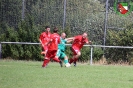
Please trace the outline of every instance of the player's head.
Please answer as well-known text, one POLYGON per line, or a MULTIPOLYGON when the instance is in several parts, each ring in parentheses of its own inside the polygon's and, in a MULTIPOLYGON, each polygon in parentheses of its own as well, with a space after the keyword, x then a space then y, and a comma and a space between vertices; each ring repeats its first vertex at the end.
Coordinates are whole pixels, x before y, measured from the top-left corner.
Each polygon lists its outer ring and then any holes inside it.
POLYGON ((58 28, 56 27, 54 27, 53 32, 56 33, 58 32, 58 28))
POLYGON ((46 32, 50 32, 50 27, 48 26, 46 26, 45 29, 46 32))
POLYGON ((85 38, 87 37, 87 33, 86 32, 82 34, 82 37, 85 38))
POLYGON ((61 38, 65 39, 66 35, 64 32, 61 34, 61 38))

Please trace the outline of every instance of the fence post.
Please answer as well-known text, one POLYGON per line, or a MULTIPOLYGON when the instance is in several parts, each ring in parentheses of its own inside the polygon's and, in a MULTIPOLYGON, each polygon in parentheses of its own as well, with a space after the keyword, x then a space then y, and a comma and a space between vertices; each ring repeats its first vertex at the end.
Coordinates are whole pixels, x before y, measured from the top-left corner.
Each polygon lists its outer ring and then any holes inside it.
POLYGON ((92 63, 93 61, 93 46, 91 46, 91 54, 90 65, 94 64, 92 63))
POLYGON ((2 52, 1 41, 0 44, 0 60, 1 58, 2 52))
MULTIPOLYGON (((106 34, 108 23, 107 24, 108 20, 108 4, 109 0, 106 0, 106 6, 105 4, 106 8, 105 16, 104 25, 104 40, 103 44, 105 47, 106 44, 106 34)), ((105 48, 104 46, 103 49, 105 53, 105 48)))
POLYGON ((66 20, 66 0, 64 0, 64 11, 63 24, 63 29, 64 31, 66 20))
POLYGON ((25 0, 22 0, 22 20, 24 20, 25 12, 25 0))

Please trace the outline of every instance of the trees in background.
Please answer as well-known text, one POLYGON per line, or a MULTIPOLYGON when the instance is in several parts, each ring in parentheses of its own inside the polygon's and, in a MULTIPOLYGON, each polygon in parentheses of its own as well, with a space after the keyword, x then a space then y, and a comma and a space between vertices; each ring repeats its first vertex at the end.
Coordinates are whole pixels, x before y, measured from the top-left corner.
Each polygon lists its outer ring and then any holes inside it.
MULTIPOLYGON (((108 45, 119 46, 133 46, 133 24, 131 24, 127 26, 126 25, 125 29, 122 30, 108 31, 108 39, 107 41, 108 45)), ((117 48, 109 48, 107 49, 106 50, 106 56, 109 61, 118 62, 129 62, 129 64, 133 64, 133 49, 129 49, 117 48)))
MULTIPOLYGON (((64 31, 62 26, 63 24, 64 15, 63 17, 64 11, 64 1, 62 0, 25 0, 25 11, 24 20, 22 20, 22 0, 2 0, 0 1, 1 7, 0 12, 0 21, 1 19, 0 26, 0 41, 13 42, 39 42, 38 40, 40 33, 44 30, 43 26, 47 25, 51 25, 51 29, 55 26, 56 26, 60 29, 61 29, 60 33, 65 31, 69 38, 70 37, 79 34, 81 34, 86 31, 89 35, 89 39, 94 43, 92 44, 103 44, 104 27, 105 13, 105 0, 71 0, 67 1, 66 6, 66 23, 64 31)), ((131 21, 132 23, 132 18, 131 20, 132 15, 130 15, 126 17, 122 17, 117 14, 111 9, 111 11, 109 8, 108 19, 108 28, 106 45, 119 45, 128 46, 127 42, 131 42, 131 34, 129 39, 129 37, 120 38, 122 37, 120 36, 126 36, 133 32, 129 32, 131 26, 126 27, 131 21), (124 30, 119 30, 122 29, 124 30)), ((15 59, 24 59, 41 60, 44 58, 40 55, 41 49, 39 45, 19 45, 3 44, 2 47, 2 54, 3 58, 11 57, 15 59)), ((129 59, 126 59, 132 56, 131 53, 133 52, 126 52, 132 50, 122 50, 122 52, 118 49, 106 49, 106 54, 107 58, 111 58, 111 60, 116 61, 120 60, 120 58, 124 61, 129 61, 129 59), (124 53, 121 55, 120 57, 120 53, 124 53), (116 52, 118 53, 113 53, 116 52), (129 57, 124 57, 127 56, 129 57)), ((86 47, 82 49, 82 54, 80 58, 80 61, 86 61, 90 59, 90 47, 86 47)), ((94 52, 93 59, 98 60, 99 60, 103 52, 102 48, 94 48, 94 52)), ((67 49, 66 53, 70 56, 71 56, 71 52, 68 46, 67 49)), ((114 2, 112 1, 113 2, 108 2, 110 3, 114 2)))

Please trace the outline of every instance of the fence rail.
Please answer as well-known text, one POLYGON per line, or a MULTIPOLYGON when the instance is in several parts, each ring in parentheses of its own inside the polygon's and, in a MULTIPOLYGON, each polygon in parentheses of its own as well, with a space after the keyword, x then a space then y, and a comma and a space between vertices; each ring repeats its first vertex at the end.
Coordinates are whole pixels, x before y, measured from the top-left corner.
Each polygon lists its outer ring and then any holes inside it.
MULTIPOLYGON (((109 48, 133 48, 133 46, 111 46, 99 45, 85 45, 83 46, 96 47, 101 47, 104 48, 102 47, 109 48)), ((37 43, 25 42, 0 42, 0 44, 24 44, 28 45, 26 44, 31 45, 38 45, 42 43, 37 43)), ((71 44, 66 44, 66 46, 71 46, 71 44)))
MULTIPOLYGON (((129 49, 133 48, 132 46, 111 46, 97 45, 84 45, 84 46, 88 47, 87 46, 91 48, 90 51, 91 49, 90 58, 90 65, 94 64, 93 63, 93 48, 97 47, 106 48, 129 48, 127 49, 131 48, 129 49)), ((38 45, 42 43, 38 43, 24 42, 0 42, 0 58, 1 60, 2 52, 2 44, 20 44, 33 45, 38 45)), ((66 44, 66 46, 71 46, 73 44, 66 44)))

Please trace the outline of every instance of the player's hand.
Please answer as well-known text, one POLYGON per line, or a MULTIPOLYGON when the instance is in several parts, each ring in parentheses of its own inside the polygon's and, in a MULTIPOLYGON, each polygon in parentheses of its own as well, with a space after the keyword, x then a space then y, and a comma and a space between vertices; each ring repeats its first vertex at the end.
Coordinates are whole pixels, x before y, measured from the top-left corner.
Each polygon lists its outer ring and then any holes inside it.
POLYGON ((46 45, 42 44, 42 48, 43 47, 46 45))
POLYGON ((42 51, 41 54, 44 55, 47 53, 44 51, 42 51))
POLYGON ((89 41, 89 44, 92 45, 92 43, 93 42, 89 41))

